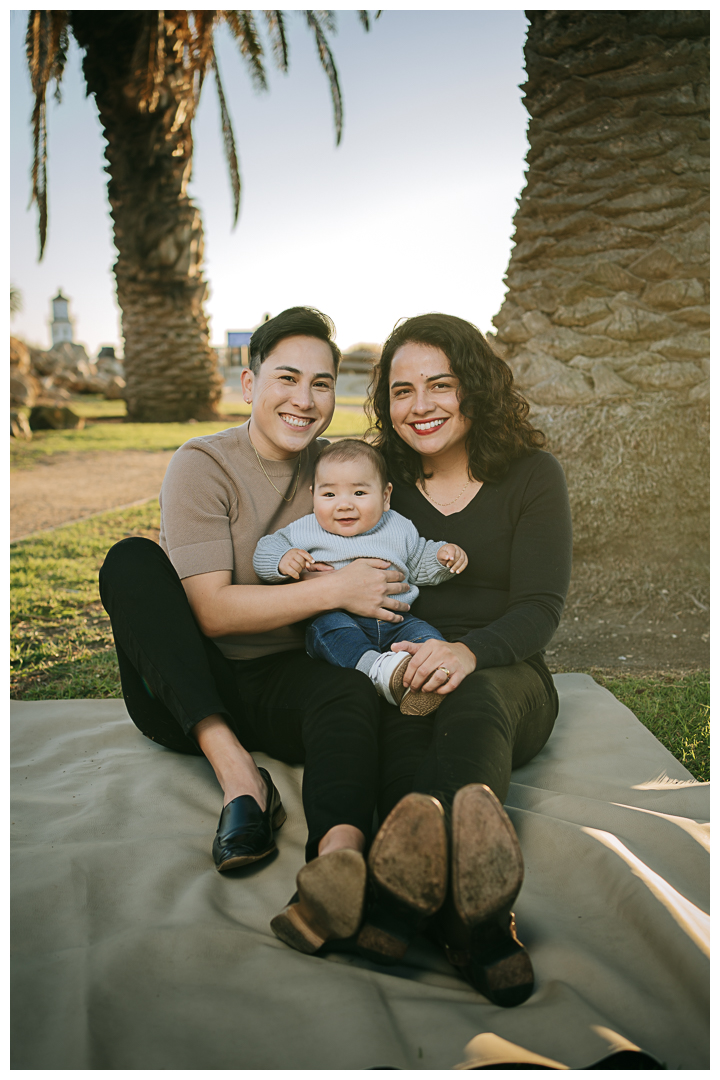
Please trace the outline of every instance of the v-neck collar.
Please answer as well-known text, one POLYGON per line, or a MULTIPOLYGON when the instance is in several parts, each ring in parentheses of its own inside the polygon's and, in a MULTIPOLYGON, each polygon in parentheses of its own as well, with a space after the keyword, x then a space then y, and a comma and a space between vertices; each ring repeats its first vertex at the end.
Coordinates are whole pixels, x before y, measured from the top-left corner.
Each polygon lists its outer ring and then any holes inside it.
POLYGON ((445 519, 461 515, 468 509, 473 506, 487 486, 486 480, 470 501, 461 509, 451 514, 442 514, 440 510, 422 493, 416 483, 413 487, 415 492, 424 505, 435 511, 439 517, 445 519))

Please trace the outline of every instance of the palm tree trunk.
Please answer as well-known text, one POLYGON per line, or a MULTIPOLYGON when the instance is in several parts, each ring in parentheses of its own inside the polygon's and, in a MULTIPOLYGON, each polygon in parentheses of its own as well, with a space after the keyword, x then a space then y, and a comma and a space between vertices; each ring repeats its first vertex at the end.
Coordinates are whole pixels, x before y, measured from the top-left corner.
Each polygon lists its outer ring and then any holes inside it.
POLYGON ((496 320, 498 350, 513 368, 517 385, 532 403, 535 420, 549 435, 552 448, 566 468, 573 505, 576 565, 575 588, 625 602, 706 588, 708 545, 708 432, 709 348, 708 157, 709 11, 532 11, 526 47, 525 103, 530 114, 527 181, 515 219, 515 243, 507 274, 508 293, 496 320))
POLYGON ((208 290, 202 275, 203 235, 200 213, 187 196, 187 184, 191 176, 193 147, 191 126, 196 104, 195 86, 182 61, 183 44, 170 12, 108 11, 99 16, 98 12, 72 11, 70 21, 74 35, 86 54, 82 65, 89 93, 94 93, 107 144, 108 191, 118 257, 114 268, 125 343, 126 392, 128 420, 144 422, 214 418, 222 386, 214 354, 209 345, 207 320, 202 307, 208 290), (138 109, 140 72, 148 70, 147 55, 154 29, 148 15, 163 15, 159 31, 164 42, 165 66, 155 88, 157 100, 154 111, 138 109))

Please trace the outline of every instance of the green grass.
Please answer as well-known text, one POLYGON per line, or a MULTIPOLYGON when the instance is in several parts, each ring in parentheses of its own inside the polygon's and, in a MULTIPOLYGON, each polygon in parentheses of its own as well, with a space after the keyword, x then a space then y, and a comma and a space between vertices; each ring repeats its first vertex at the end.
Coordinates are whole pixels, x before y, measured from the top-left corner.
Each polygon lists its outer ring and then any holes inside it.
MULTIPOLYGON (((120 684, 109 621, 98 598, 97 573, 110 546, 127 535, 145 535, 157 540, 159 528, 159 509, 154 499, 140 507, 105 513, 78 524, 59 528, 50 533, 11 545, 11 697, 24 700, 121 697, 120 684)), ((615 677, 592 670, 590 674, 622 701, 697 780, 709 781, 709 674, 705 672, 677 676, 615 677)))
POLYGON ((87 419, 106 418, 124 418, 126 414, 126 404, 123 399, 107 400, 99 395, 77 395, 72 397, 68 404, 75 414, 87 419))
POLYGON ((119 678, 109 620, 99 600, 98 571, 110 546, 127 535, 146 535, 157 539, 160 511, 154 500, 142 506, 119 512, 112 512, 11 545, 11 697, 27 700, 67 698, 100 698, 121 696, 119 678))
POLYGON ((699 780, 706 781, 710 779, 709 739, 710 733, 710 685, 709 672, 689 673, 679 678, 662 675, 640 678, 631 676, 609 677, 593 672, 593 677, 629 708, 647 729, 699 780))
MULTIPOLYGON (((103 452, 133 450, 154 451, 175 450, 190 438, 219 431, 243 420, 179 423, 86 423, 85 429, 78 431, 41 431, 34 433, 32 441, 11 438, 11 466, 18 468, 29 467, 50 457, 75 452, 103 452)), ((363 413, 350 408, 338 407, 325 434, 331 436, 362 436, 367 428, 367 422, 363 413)), ((117 408, 117 402, 102 402, 103 406, 117 408)), ((83 403, 83 407, 91 410, 97 407, 94 403, 83 403)), ((77 402, 72 402, 71 407, 78 412, 77 402)))

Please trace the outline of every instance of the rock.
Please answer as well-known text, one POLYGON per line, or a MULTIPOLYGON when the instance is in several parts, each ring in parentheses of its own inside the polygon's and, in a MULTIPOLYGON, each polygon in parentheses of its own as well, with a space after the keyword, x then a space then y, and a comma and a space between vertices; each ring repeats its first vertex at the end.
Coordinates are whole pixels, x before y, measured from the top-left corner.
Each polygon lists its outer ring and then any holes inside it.
POLYGON ((13 407, 34 405, 40 392, 40 383, 33 375, 11 369, 10 388, 10 402, 13 407))
POLYGON ((69 408, 65 406, 54 406, 41 405, 33 408, 30 414, 29 421, 30 428, 34 431, 51 429, 58 430, 82 430, 86 424, 84 418, 78 416, 69 408))
POLYGON ((38 400, 37 404, 49 404, 53 405, 71 400, 71 394, 63 388, 56 385, 52 376, 46 376, 40 380, 40 392, 42 400, 38 400))
POLYGON ((30 353, 27 346, 21 340, 11 336, 10 339, 10 362, 12 373, 26 374, 30 373, 31 368, 30 353))
POLYGON ((13 410, 10 411, 10 437, 21 438, 28 440, 32 439, 32 432, 27 417, 24 413, 13 410))
POLYGON ((100 349, 95 364, 98 375, 104 376, 110 378, 115 376, 124 377, 124 369, 122 363, 115 355, 114 347, 110 346, 105 346, 100 349))
POLYGON ((105 398, 109 400, 120 400, 124 398, 125 380, 119 376, 115 375, 110 377, 106 383, 103 392, 105 398))

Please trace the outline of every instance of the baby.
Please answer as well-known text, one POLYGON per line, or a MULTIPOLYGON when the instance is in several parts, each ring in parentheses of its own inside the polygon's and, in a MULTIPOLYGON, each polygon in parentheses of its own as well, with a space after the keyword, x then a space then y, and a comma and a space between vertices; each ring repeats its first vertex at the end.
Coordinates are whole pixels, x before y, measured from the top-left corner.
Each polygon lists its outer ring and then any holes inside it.
MULTIPOLYGON (((299 580, 301 573, 315 564, 330 564, 335 570, 358 558, 377 558, 389 561, 405 574, 410 587, 395 598, 410 604, 418 597, 418 585, 436 585, 463 571, 468 561, 465 552, 455 544, 423 540, 410 520, 389 509, 392 486, 388 481, 384 459, 377 449, 360 440, 347 439, 326 446, 317 457, 313 487, 314 512, 259 540, 252 563, 257 576, 267 582, 281 582, 289 578, 299 580)), ((306 631, 306 646, 309 656, 324 659, 337 666, 356 668, 369 676, 379 694, 406 714, 424 715, 434 711, 443 701, 442 695, 404 689, 403 676, 410 660, 409 652, 389 650, 394 641, 420 642, 443 637, 435 628, 410 614, 397 623, 353 615, 339 609, 316 617, 306 631)))

